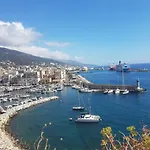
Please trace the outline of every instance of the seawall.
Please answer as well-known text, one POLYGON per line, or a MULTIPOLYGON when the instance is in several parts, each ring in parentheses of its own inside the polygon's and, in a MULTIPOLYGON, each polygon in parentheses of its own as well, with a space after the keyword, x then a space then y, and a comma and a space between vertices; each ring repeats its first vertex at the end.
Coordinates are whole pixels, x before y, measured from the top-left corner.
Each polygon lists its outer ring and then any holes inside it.
POLYGON ((12 138, 14 137, 11 137, 5 129, 6 125, 7 125, 11 118, 19 113, 19 111, 26 109, 33 106, 47 102, 58 98, 59 97, 53 96, 52 97, 40 99, 36 101, 34 101, 21 105, 17 106, 7 110, 6 113, 2 114, 0 114, 0 150, 22 150, 22 148, 18 147, 15 143, 17 142, 12 138))

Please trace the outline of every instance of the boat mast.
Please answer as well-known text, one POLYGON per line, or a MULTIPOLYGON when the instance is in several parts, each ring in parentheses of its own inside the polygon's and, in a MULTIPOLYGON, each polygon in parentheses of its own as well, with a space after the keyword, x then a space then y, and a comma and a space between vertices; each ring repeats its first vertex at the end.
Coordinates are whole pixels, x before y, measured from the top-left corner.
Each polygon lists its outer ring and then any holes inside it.
POLYGON ((125 89, 124 80, 124 73, 122 68, 122 83, 123 89, 125 89))
POLYGON ((78 100, 79 106, 80 108, 80 103, 79 92, 77 90, 78 96, 78 100))
POLYGON ((89 112, 91 115, 91 108, 90 101, 90 97, 88 97, 89 107, 89 112))

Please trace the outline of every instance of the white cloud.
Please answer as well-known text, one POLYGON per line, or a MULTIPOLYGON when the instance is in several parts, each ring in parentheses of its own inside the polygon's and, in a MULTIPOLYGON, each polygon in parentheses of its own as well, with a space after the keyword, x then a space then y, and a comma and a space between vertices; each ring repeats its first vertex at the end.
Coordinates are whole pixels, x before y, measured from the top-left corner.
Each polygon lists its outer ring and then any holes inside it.
MULTIPOLYGON (((39 41, 37 41, 41 36, 42 34, 38 32, 37 32, 31 28, 25 28, 22 23, 18 22, 6 22, 0 21, 0 46, 3 47, 9 48, 15 50, 26 53, 31 54, 37 56, 49 58, 60 60, 66 60, 70 59, 70 57, 69 55, 58 50, 52 51, 49 50, 49 49, 42 47, 40 47, 33 45, 33 41, 35 43, 39 41)), ((52 42, 48 42, 47 45, 51 46, 64 47, 69 45, 71 43, 64 43, 52 42)))
POLYGON ((46 48, 34 46, 19 46, 17 47, 6 47, 8 48, 22 52, 34 55, 34 56, 38 56, 42 57, 55 59, 60 60, 66 60, 70 59, 70 56, 67 54, 57 50, 53 51, 50 51, 46 48))
POLYGON ((82 62, 84 61, 84 58, 80 56, 76 56, 73 58, 77 61, 82 62))
POLYGON ((70 43, 66 42, 56 42, 52 41, 54 42, 50 41, 52 42, 45 42, 46 45, 52 47, 65 47, 70 45, 70 43))
POLYGON ((0 21, 0 45, 3 46, 18 46, 27 45, 36 40, 41 36, 41 33, 39 33, 35 31, 31 28, 23 28, 25 27, 21 24, 23 23, 18 22, 14 22, 10 23, 11 22, 6 22, 0 21))

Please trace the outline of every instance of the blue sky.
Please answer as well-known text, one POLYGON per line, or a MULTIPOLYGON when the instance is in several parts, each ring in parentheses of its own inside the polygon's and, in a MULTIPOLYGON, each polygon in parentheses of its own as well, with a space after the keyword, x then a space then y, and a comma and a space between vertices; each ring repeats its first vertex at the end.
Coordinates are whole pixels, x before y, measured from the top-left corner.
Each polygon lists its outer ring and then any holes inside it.
MULTIPOLYGON (((150 62, 150 0, 26 0, 22 1, 18 0, 1 0, 0 19, 3 23, 3 27, 8 21, 12 26, 12 22, 19 22, 23 26, 24 30, 32 28, 32 33, 37 31, 40 35, 35 34, 33 39, 30 41, 23 41, 21 46, 16 42, 15 48, 26 52, 26 48, 31 50, 27 50, 28 53, 33 50, 35 55, 40 55, 46 51, 45 55, 41 56, 58 57, 55 55, 62 55, 57 59, 71 59, 83 62, 101 65, 115 63, 121 60, 128 63, 150 62), (43 52, 36 53, 40 48, 42 48, 43 52), (38 39, 34 37, 38 35, 38 39), (47 50, 51 53, 49 54, 46 50, 47 50)), ((5 45, 1 42, 1 46, 14 47, 10 41, 6 41, 6 39, 3 39, 1 34, 1 41, 5 41, 5 45)), ((18 28, 12 33, 18 32, 18 28)), ((25 38, 19 33, 19 37, 25 38)), ((8 31, 6 27, 5 29, 6 33, 8 31)))

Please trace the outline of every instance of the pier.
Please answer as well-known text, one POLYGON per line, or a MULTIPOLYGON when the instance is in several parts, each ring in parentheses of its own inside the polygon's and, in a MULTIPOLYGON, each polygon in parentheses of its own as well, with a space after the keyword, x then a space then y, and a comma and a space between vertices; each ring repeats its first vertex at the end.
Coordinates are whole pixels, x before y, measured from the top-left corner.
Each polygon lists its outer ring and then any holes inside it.
POLYGON ((145 89, 140 87, 140 83, 139 79, 137 80, 135 85, 121 85, 105 84, 96 84, 92 83, 83 77, 79 75, 77 75, 76 82, 76 84, 81 85, 83 86, 81 87, 85 87, 89 89, 97 90, 101 92, 104 92, 107 88, 108 90, 111 89, 115 91, 116 89, 120 89, 120 91, 124 91, 126 89, 130 92, 142 92, 147 90, 145 89))

